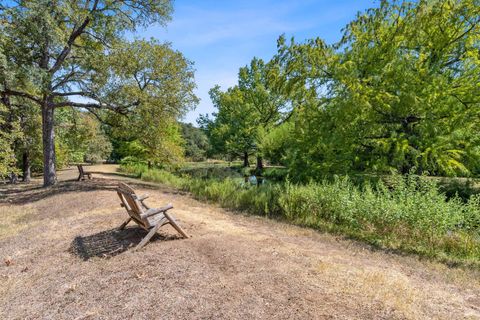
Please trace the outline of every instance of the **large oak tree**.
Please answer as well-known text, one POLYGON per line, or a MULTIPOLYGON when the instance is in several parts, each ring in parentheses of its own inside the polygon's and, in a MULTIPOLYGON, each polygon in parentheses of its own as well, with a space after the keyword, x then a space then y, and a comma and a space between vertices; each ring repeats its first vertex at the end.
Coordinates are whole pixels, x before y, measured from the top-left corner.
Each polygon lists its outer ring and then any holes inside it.
POLYGON ((138 0, 134 1, 122 0, 86 0, 81 1, 31 0, 27 1, 0 1, 0 31, 3 35, 0 50, 3 62, 0 66, 0 94, 4 97, 23 97, 37 104, 42 117, 42 126, 44 165, 44 186, 56 184, 54 117, 55 109, 65 107, 75 107, 84 109, 95 113, 104 108, 124 115, 140 104, 137 96, 131 97, 119 91, 123 88, 115 81, 120 77, 135 77, 129 70, 122 69, 122 62, 109 68, 100 68, 113 48, 125 41, 126 32, 133 32, 139 28, 155 23, 163 24, 170 19, 172 5, 170 0, 138 0))

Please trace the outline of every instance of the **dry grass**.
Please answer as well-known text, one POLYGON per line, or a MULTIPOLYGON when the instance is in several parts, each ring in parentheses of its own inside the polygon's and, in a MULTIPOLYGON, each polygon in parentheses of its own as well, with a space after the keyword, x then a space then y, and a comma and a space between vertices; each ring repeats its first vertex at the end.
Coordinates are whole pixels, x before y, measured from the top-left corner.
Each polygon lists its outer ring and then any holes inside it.
MULTIPOLYGON (((180 241, 169 227, 162 228, 161 235, 139 252, 130 250, 146 233, 132 226, 121 232, 114 230, 126 218, 112 189, 115 183, 110 176, 95 174, 95 180, 83 182, 64 181, 51 190, 18 187, 14 190, 7 188, 0 189, 6 195, 0 208, 2 225, 0 229, 0 319, 153 319, 250 319, 255 318, 274 319, 480 319, 480 273, 475 270, 449 268, 445 265, 420 260, 412 256, 403 256, 377 251, 350 241, 262 218, 232 214, 217 207, 200 203, 186 196, 164 189, 155 189, 150 185, 134 185, 142 193, 149 193, 152 207, 171 202, 174 206, 173 213, 193 238, 180 241)), ((64 180, 75 176, 75 171, 64 171, 61 176, 64 180)), ((97 167, 95 171, 105 169, 112 173, 112 167, 97 167)))
POLYGON ((33 224, 30 218, 31 218, 35 211, 29 205, 23 206, 4 205, 0 207, 0 239, 1 239, 17 235, 19 233, 27 228, 33 224))

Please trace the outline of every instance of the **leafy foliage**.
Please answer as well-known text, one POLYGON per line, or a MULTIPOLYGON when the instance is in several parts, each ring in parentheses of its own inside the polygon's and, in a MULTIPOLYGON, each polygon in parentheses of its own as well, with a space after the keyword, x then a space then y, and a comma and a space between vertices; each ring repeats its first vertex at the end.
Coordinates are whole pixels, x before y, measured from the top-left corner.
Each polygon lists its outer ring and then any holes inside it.
MULTIPOLYGON (((27 99, 39 107, 37 111, 42 116, 42 129, 44 186, 53 185, 56 181, 55 165, 57 161, 56 146, 61 146, 60 142, 54 142, 54 113, 61 108, 68 107, 82 108, 101 118, 104 109, 123 114, 131 113, 139 104, 146 105, 157 98, 159 91, 155 91, 156 77, 159 73, 167 74, 155 65, 145 65, 149 58, 154 58, 154 62, 160 61, 159 55, 171 52, 153 41, 134 41, 130 46, 126 38, 126 31, 134 32, 139 28, 155 23, 163 24, 170 19, 172 4, 170 0, 150 1, 58 1, 54 3, 42 0, 16 2, 2 1, 0 7, 0 30, 2 34, 0 53, 0 94, 4 97, 19 97, 27 99), (141 53, 138 60, 131 59, 134 50, 141 53), (139 86, 144 81, 152 81, 151 85, 139 86), (136 63, 141 67, 140 71, 133 69, 136 63), (142 75, 149 78, 134 78, 142 75)), ((170 96, 166 108, 175 108, 177 102, 185 98, 170 96)), ((166 61, 175 61, 169 56, 165 56, 166 61)))
POLYGON ((7 112, 8 114, 7 108, 0 104, 0 164, 0 177, 3 177, 11 173, 16 171, 16 160, 13 147, 14 142, 17 130, 12 124, 7 122, 7 112))
POLYGON ((219 111, 207 123, 206 130, 218 153, 238 155, 238 150, 263 155, 273 162, 288 166, 293 179, 305 181, 339 173, 366 172, 380 174, 395 172, 404 174, 412 171, 434 175, 459 176, 475 175, 478 171, 480 156, 479 142, 480 70, 480 7, 477 0, 445 1, 382 1, 378 7, 359 14, 356 19, 346 26, 341 41, 330 46, 318 38, 299 43, 293 39, 289 42, 283 36, 278 39, 278 53, 265 65, 261 60, 253 59, 251 65, 239 71, 239 85, 222 92, 217 88, 212 89, 212 100, 219 111))
POLYGON ((56 113, 57 131, 57 151, 59 155, 57 158, 57 166, 63 167, 71 163, 94 162, 99 162, 108 159, 112 150, 112 146, 108 138, 97 120, 91 115, 87 113, 78 111, 72 108, 65 108, 56 113))
POLYGON ((177 120, 196 105, 198 99, 193 92, 194 87, 192 63, 183 57, 181 53, 172 49, 169 44, 161 44, 155 41, 136 40, 132 43, 120 46, 114 49, 108 59, 108 64, 122 69, 126 73, 126 77, 116 77, 112 80, 118 88, 114 92, 123 92, 112 99, 137 101, 137 106, 125 116, 111 113, 107 115, 107 122, 113 124, 111 132, 112 137, 123 142, 123 151, 121 156, 134 156, 141 160, 159 165, 178 162, 183 158, 182 138, 177 120), (137 59, 130 59, 133 55, 137 59))
POLYGON ((191 124, 181 123, 182 138, 184 139, 185 156, 193 161, 201 161, 206 160, 208 150, 210 149, 209 141, 205 133, 200 129, 195 127, 191 124))
POLYGON ((283 37, 279 41, 279 52, 274 59, 280 63, 283 76, 278 80, 277 88, 290 98, 296 107, 294 140, 290 162, 293 172, 304 176, 305 168, 314 176, 338 172, 364 171, 408 173, 413 167, 419 172, 441 175, 468 175, 475 172, 478 165, 478 126, 479 96, 475 94, 480 86, 479 49, 480 29, 479 6, 473 1, 447 1, 391 2, 383 1, 379 8, 369 10, 347 26, 342 41, 329 47, 320 38, 300 44, 293 42, 288 45, 283 37))
MULTIPOLYGON (((255 154, 258 158, 262 158, 262 141, 265 135, 285 118, 288 110, 288 105, 281 95, 275 94, 269 87, 269 77, 277 71, 276 66, 272 63, 266 64, 263 60, 254 58, 249 65, 240 69, 238 85, 222 92, 218 86, 211 89, 210 94, 212 101, 218 112, 213 114, 216 118, 200 117, 200 126, 208 133, 214 152, 226 154, 229 158, 242 157, 246 158, 251 154, 255 154)), ((247 166, 247 160, 243 163, 247 166)))
MULTIPOLYGON (((192 63, 184 58, 180 52, 173 50, 169 44, 162 44, 155 40, 127 40, 126 32, 134 33, 138 28, 154 24, 164 24, 171 18, 172 2, 168 0, 153 1, 70 1, 50 2, 41 0, 19 2, 1 1, 0 8, 0 90, 2 102, 13 115, 27 120, 21 123, 22 137, 11 138, 7 143, 10 147, 14 142, 17 155, 23 157, 26 164, 35 166, 39 162, 43 163, 44 185, 55 184, 55 168, 73 162, 102 160, 108 157, 112 147, 127 150, 127 155, 138 154, 138 158, 156 163, 176 161, 182 159, 183 149, 177 120, 196 105, 197 99, 193 93, 194 84, 192 63), (37 149, 39 141, 32 142, 42 135, 43 159, 39 160, 37 149), (32 123, 37 123, 37 129, 32 129, 32 123), (100 126, 96 120, 100 120, 104 125, 100 126)), ((5 168, 15 166, 6 156, 2 163, 5 168)), ((6 131, 2 129, 2 139, 7 139, 6 131)), ((8 154, 12 153, 11 148, 5 148, 8 154)), ((116 155, 122 151, 115 150, 116 155)))

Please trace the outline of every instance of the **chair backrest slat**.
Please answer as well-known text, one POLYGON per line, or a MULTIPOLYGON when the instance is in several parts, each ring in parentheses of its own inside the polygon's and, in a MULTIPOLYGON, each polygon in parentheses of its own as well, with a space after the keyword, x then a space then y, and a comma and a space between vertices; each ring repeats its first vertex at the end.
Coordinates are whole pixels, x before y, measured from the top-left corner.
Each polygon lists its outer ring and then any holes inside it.
POLYGON ((117 192, 129 215, 139 223, 148 228, 149 225, 147 220, 141 218, 141 215, 144 213, 140 201, 138 200, 134 190, 130 187, 124 183, 120 183, 118 189, 117 187, 117 192))

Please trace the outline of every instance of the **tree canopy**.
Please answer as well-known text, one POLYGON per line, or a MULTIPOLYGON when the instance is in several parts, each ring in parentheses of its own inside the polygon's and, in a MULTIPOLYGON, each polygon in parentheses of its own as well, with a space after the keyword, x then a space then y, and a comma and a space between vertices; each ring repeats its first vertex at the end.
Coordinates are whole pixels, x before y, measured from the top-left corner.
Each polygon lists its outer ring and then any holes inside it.
POLYGON ((239 71, 238 85, 230 88, 223 93, 218 85, 210 90, 210 96, 217 111, 214 115, 216 119, 210 119, 205 116, 199 120, 201 125, 210 137, 212 146, 217 153, 223 153, 231 157, 241 156, 244 160, 244 165, 248 166, 248 156, 252 154, 257 155, 257 168, 262 169, 262 144, 263 138, 273 128, 278 125, 288 117, 289 105, 283 96, 270 89, 270 78, 275 76, 279 69, 273 62, 266 64, 263 60, 254 58, 249 65, 242 67, 239 71))
MULTIPOLYGON (((480 56, 480 6, 477 0, 446 1, 382 1, 378 7, 358 14, 357 18, 346 26, 341 41, 329 45, 319 38, 299 42, 279 37, 278 52, 267 65, 276 66, 266 82, 270 91, 286 101, 275 105, 290 106, 291 112, 273 130, 260 141, 255 133, 247 132, 249 138, 264 146, 264 153, 274 157, 272 161, 286 163, 293 177, 304 180, 335 173, 363 172, 384 173, 394 172, 405 173, 412 171, 437 175, 472 175, 478 172, 480 156, 479 152, 480 56)), ((245 115, 251 112, 245 99, 229 100, 223 104, 228 106, 229 114, 245 115)), ((229 120, 219 128, 230 128, 237 133, 250 127, 245 122, 229 120)), ((226 91, 226 95, 239 96, 240 85, 226 91)), ((225 123, 221 108, 213 122, 225 123)), ((268 110, 258 113, 268 119, 268 110)), ((214 105, 221 101, 214 95, 214 105)), ((244 83, 240 72, 239 83, 244 83)))
MULTIPOLYGON (((0 51, 3 60, 0 71, 0 93, 6 97, 20 97, 25 98, 36 104, 42 117, 43 159, 44 184, 48 186, 56 182, 55 166, 56 162, 54 123, 54 110, 64 107, 78 107, 96 114, 100 110, 106 109, 125 115, 141 103, 137 95, 128 95, 128 78, 134 78, 136 74, 121 61, 110 56, 126 43, 125 32, 134 32, 137 28, 156 23, 163 24, 170 19, 172 8, 171 2, 166 0, 154 1, 52 1, 38 0, 16 2, 2 1, 0 8, 1 31, 3 34, 0 51)), ((146 97, 152 92, 143 90, 146 97)))
MULTIPOLYGON (((121 47, 111 53, 107 64, 127 71, 127 76, 113 79, 118 88, 113 91, 122 93, 111 97, 111 101, 119 100, 119 104, 127 100, 136 101, 138 105, 128 113, 126 117, 119 114, 108 113, 110 123, 115 123, 111 131, 114 138, 123 142, 126 149, 133 148, 136 159, 154 164, 165 163, 172 163, 180 160, 183 156, 182 142, 180 132, 180 126, 177 122, 185 113, 195 107, 199 99, 194 95, 193 67, 191 62, 184 58, 181 53, 172 49, 169 44, 162 44, 152 41, 137 40, 121 47), (133 55, 137 59, 130 59, 133 55)), ((126 156, 133 152, 126 152, 126 156)), ((114 70, 112 74, 118 74, 114 70)))

